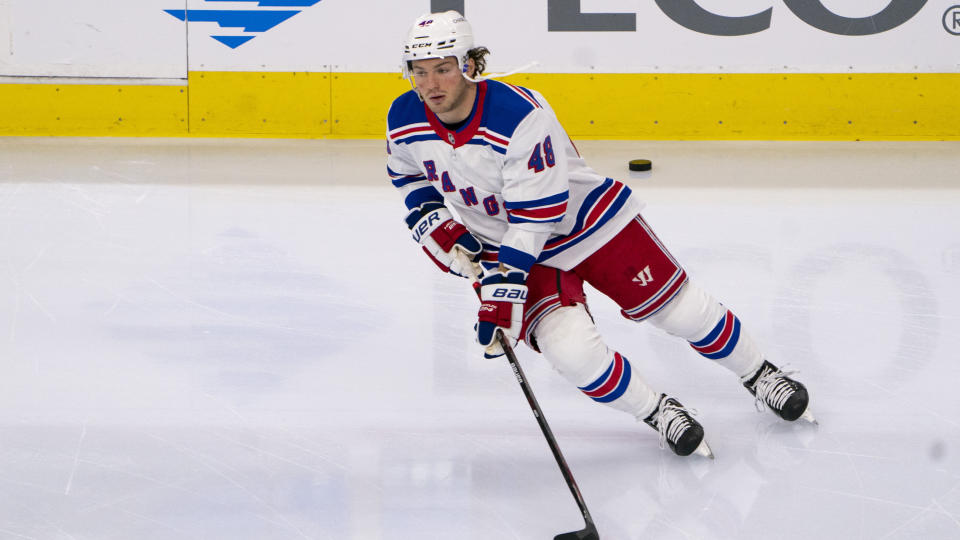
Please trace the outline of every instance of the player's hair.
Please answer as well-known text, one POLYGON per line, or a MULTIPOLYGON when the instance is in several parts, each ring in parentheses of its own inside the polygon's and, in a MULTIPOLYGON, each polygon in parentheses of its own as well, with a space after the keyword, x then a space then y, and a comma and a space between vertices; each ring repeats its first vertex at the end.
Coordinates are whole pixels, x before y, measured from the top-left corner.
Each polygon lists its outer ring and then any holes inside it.
POLYGON ((467 50, 467 56, 474 61, 476 67, 474 72, 471 77, 475 78, 483 73, 486 67, 486 56, 491 52, 486 47, 481 46, 467 50))

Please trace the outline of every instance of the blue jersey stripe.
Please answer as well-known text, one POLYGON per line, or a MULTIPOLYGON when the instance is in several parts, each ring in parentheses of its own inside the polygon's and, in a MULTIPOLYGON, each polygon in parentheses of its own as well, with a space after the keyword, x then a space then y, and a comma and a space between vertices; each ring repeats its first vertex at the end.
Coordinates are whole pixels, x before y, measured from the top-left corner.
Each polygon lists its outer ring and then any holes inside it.
MULTIPOLYGON (((628 200, 630 193, 628 189, 624 189, 623 191, 606 210, 601 218, 594 223, 589 229, 579 236, 552 249, 545 249, 537 260, 543 261, 558 254, 588 238, 598 229, 614 217, 628 200)), ((555 240, 550 242, 561 241, 565 238, 570 238, 578 234, 582 229, 575 228, 570 234, 565 237, 555 240)), ((582 228, 582 220, 585 216, 578 216, 578 223, 582 228)))
POLYGON ((395 144, 408 144, 417 142, 428 141, 443 141, 435 132, 429 132, 406 137, 394 140, 395 144))
POLYGON ((576 221, 571 234, 582 229, 585 221, 589 212, 606 191, 610 189, 614 182, 611 178, 607 178, 601 185, 590 192, 585 198, 580 207, 576 221))
POLYGON ((393 186, 399 188, 421 181, 426 181, 426 177, 423 175, 418 176, 410 176, 394 179, 392 181, 393 186))
POLYGON ((567 201, 569 198, 569 191, 564 191, 564 192, 538 199, 526 201, 504 201, 504 207, 509 210, 531 208, 558 204, 567 201))
POLYGON ((508 214, 508 223, 554 223, 562 221, 563 215, 558 216, 550 218, 534 219, 516 216, 512 214, 508 214))
POLYGON ((443 196, 432 186, 428 186, 414 190, 406 196, 404 203, 408 209, 413 209, 418 207, 427 202, 436 202, 443 203, 443 196))
POLYGON ((474 145, 489 146, 493 150, 503 155, 507 154, 506 153, 506 149, 499 146, 493 144, 486 140, 474 138, 467 142, 466 144, 470 145, 474 145))
POLYGON ((524 271, 529 273, 531 268, 536 261, 535 257, 527 253, 508 246, 501 246, 499 251, 498 260, 500 264, 507 265, 524 271))

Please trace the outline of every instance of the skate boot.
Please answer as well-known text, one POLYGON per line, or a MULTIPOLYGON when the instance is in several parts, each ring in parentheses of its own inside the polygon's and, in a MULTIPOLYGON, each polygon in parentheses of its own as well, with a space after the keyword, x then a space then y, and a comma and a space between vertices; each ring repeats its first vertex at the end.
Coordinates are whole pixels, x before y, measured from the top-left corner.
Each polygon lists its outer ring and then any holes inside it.
POLYGON ((680 402, 662 393, 657 408, 643 421, 659 432, 661 449, 665 442, 675 454, 682 456, 687 456, 694 452, 709 458, 714 459, 712 451, 704 439, 704 433, 702 425, 693 418, 691 412, 684 408, 680 402))
POLYGON ((755 396, 757 409, 762 411, 765 405, 781 418, 788 421, 794 421, 801 418, 815 424, 818 423, 808 409, 809 397, 807 390, 803 384, 788 377, 795 372, 784 372, 770 362, 765 360, 761 367, 748 379, 743 380, 743 386, 755 396))

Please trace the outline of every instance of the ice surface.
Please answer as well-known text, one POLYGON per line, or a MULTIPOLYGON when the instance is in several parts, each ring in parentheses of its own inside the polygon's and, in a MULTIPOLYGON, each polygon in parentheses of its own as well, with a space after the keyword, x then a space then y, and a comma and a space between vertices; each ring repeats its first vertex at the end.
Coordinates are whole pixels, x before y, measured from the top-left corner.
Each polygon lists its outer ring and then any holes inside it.
MULTIPOLYGON (((582 521, 514 379, 503 361, 485 361, 471 338, 475 301, 465 281, 440 275, 412 243, 402 224, 403 206, 384 176, 383 142, 180 139, 0 139, 0 539, 537 539, 580 528, 582 521)), ((541 356, 521 347, 519 355, 604 539, 960 539, 960 233, 960 143, 820 143, 584 142, 579 148, 596 170, 623 179, 649 203, 643 214, 696 281, 736 312, 773 361, 799 369, 821 426, 789 425, 753 408, 752 399, 731 375, 657 329, 624 321, 612 303, 591 290, 591 308, 603 333, 649 382, 698 410, 717 460, 682 459, 658 448, 656 433, 621 413, 594 404, 550 370, 541 356), (626 161, 648 157, 655 166, 649 178, 630 178, 626 161)))

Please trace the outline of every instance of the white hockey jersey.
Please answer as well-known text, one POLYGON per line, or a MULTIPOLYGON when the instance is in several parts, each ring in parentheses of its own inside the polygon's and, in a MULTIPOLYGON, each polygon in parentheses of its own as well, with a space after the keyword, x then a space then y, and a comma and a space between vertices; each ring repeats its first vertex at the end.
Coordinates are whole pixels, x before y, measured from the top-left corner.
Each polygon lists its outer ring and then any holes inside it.
POLYGON ((446 128, 412 90, 395 99, 388 114, 388 173, 394 186, 399 189, 409 210, 430 202, 443 202, 484 245, 482 261, 488 268, 500 263, 529 272, 534 263, 569 270, 606 243, 638 214, 643 205, 624 184, 598 174, 586 165, 545 99, 536 91, 492 80, 479 82, 473 111, 463 126, 454 132, 446 128))

